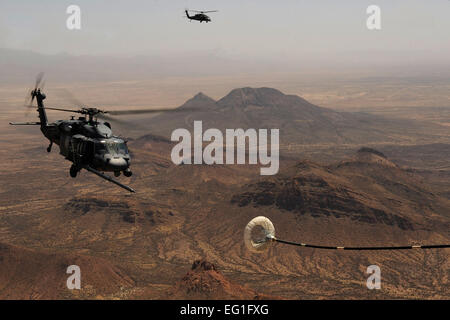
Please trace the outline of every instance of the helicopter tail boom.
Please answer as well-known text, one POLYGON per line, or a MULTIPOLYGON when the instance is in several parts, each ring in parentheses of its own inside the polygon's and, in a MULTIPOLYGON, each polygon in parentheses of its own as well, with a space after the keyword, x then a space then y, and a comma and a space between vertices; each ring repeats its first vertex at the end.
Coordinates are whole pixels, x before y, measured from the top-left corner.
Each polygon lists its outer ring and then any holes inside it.
POLYGON ((38 106, 37 109, 39 116, 41 127, 45 127, 49 124, 48 123, 46 112, 44 107, 43 100, 46 98, 45 94, 41 93, 39 89, 38 91, 33 93, 36 98, 38 106))

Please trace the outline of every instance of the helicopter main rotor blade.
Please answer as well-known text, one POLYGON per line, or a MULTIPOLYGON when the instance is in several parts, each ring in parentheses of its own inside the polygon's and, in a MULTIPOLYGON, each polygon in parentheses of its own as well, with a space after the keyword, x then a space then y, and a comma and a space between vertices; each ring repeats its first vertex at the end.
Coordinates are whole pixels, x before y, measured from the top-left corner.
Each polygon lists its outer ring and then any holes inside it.
POLYGON ((102 114, 98 114, 95 116, 99 119, 115 122, 115 123, 125 125, 131 125, 136 126, 136 125, 124 120, 111 117, 101 113, 102 114))
POLYGON ((207 13, 214 12, 218 12, 218 10, 201 11, 197 10, 187 10, 190 11, 200 13, 207 13))
POLYGON ((48 107, 44 107, 44 109, 49 110, 63 111, 65 112, 82 113, 82 111, 78 110, 67 109, 59 108, 48 107))
POLYGON ((87 105, 78 99, 68 90, 64 88, 59 88, 55 90, 55 92, 59 97, 68 101, 69 103, 79 107, 85 106, 83 107, 88 107, 88 105, 87 105))
POLYGON ((167 108, 162 108, 158 109, 150 109, 120 110, 107 111, 105 112, 111 115, 125 115, 140 114, 151 113, 172 112, 186 112, 196 110, 193 108, 171 108, 173 109, 167 108))
POLYGON ((114 116, 128 115, 152 113, 171 112, 188 112, 196 109, 194 108, 185 108, 167 109, 161 108, 163 109, 151 109, 129 110, 122 110, 106 111, 102 113, 97 114, 97 118, 103 120, 114 122, 117 124, 129 127, 131 126, 137 129, 145 130, 146 128, 143 126, 138 124, 133 121, 124 120, 114 116))

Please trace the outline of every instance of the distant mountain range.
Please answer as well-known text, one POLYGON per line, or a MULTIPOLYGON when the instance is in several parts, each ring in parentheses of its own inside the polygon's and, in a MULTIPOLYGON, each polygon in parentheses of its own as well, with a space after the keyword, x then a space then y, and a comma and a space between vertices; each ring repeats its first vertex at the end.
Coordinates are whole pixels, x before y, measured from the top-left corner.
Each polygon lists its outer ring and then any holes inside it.
POLYGON ((435 124, 410 120, 390 119, 365 113, 351 112, 338 112, 330 109, 317 106, 296 95, 287 95, 273 88, 252 88, 246 87, 232 90, 229 94, 216 101, 200 92, 178 108, 190 110, 183 113, 166 113, 145 121, 145 125, 150 132, 165 136, 170 139, 171 132, 178 128, 186 128, 192 130, 194 120, 202 120, 204 131, 208 128, 217 128, 221 130, 241 128, 269 129, 276 128, 280 129, 280 142, 283 147, 294 150, 297 145, 330 145, 384 143, 401 143, 408 144, 414 141, 419 143, 441 139, 448 139, 448 129, 435 124))

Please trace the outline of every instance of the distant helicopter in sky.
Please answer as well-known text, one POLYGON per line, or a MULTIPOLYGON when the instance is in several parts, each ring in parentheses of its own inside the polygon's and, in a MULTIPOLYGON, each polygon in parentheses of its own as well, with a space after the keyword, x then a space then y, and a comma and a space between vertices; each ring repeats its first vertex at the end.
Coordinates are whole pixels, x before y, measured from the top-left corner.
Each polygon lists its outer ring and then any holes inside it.
POLYGON ((211 22, 211 21, 210 17, 204 13, 206 13, 217 12, 218 10, 205 11, 189 10, 187 9, 185 10, 186 16, 189 20, 195 20, 200 22, 201 24, 204 20, 206 23, 211 22), (195 12, 197 13, 193 15, 189 15, 189 12, 195 12))

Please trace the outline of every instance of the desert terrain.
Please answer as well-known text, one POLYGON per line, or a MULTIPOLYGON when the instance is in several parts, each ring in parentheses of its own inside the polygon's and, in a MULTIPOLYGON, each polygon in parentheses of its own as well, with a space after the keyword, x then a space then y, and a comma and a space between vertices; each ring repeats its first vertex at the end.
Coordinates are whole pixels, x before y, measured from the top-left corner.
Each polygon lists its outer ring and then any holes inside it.
MULTIPOLYGON (((0 299, 224 299, 450 299, 450 249, 380 252, 340 252, 275 245, 260 255, 248 252, 243 243, 243 228, 254 216, 263 215, 271 219, 280 238, 293 241, 329 245, 397 245, 450 243, 450 83, 448 78, 394 77, 384 78, 332 77, 328 80, 273 74, 269 81, 261 77, 169 77, 147 80, 115 82, 46 82, 47 106, 73 107, 77 99, 90 106, 112 110, 119 109, 197 107, 196 112, 124 117, 133 125, 113 124, 114 132, 128 138, 132 159, 133 177, 118 179, 138 191, 131 194, 84 171, 74 180, 69 175, 70 164, 59 155, 57 146, 51 153, 46 153, 47 142, 37 127, 11 127, 8 121, 35 121, 36 112, 23 107, 29 84, 5 84, 0 87, 0 156, 3 166, 0 177, 0 299), (259 165, 174 165, 170 158, 171 148, 170 133, 177 128, 191 129, 194 120, 202 120, 205 128, 280 128, 280 173, 267 177, 259 176, 259 165), (67 290, 65 267, 79 264, 82 274, 82 290, 67 290), (373 263, 381 267, 382 290, 368 290, 366 268, 373 263)), ((66 119, 70 114, 48 111, 49 120, 66 119)))

